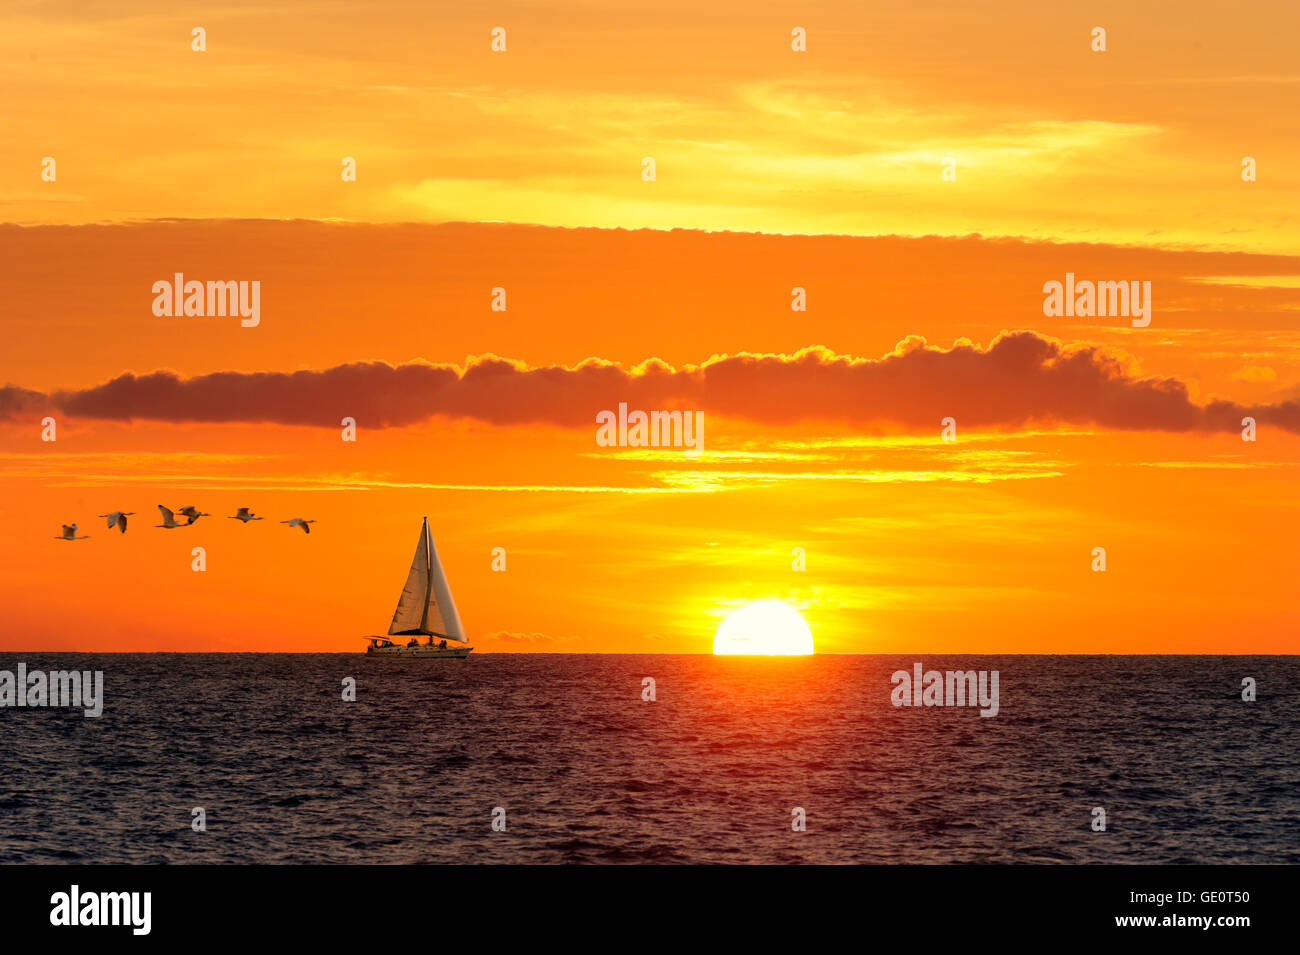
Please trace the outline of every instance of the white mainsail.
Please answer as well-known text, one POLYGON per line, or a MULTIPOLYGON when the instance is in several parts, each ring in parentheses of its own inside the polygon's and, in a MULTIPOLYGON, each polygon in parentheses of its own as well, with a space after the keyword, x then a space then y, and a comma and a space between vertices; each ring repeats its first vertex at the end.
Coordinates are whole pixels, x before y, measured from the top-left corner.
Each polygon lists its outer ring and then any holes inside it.
POLYGON ((388 630, 388 635, 432 635, 463 643, 469 643, 453 600, 448 582, 425 517, 407 579, 388 630))

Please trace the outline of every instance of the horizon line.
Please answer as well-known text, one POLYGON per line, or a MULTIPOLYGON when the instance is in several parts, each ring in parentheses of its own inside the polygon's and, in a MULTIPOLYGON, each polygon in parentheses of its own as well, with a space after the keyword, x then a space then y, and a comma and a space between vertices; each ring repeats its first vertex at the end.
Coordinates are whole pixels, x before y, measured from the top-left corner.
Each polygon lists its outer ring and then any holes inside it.
MULTIPOLYGON (((1045 652, 957 651, 838 652, 830 651, 807 654, 718 654, 711 651, 611 651, 481 650, 471 647, 482 655, 529 655, 704 656, 785 659, 830 656, 999 656, 1025 657, 1174 656, 1209 657, 1232 656, 1295 657, 1300 653, 1267 653, 1243 651, 1223 652, 1196 652, 1162 651, 1139 653, 1107 652, 1045 652)), ((131 654, 218 655, 256 654, 267 655, 314 655, 329 654, 366 656, 365 651, 319 650, 32 650, 25 651, 0 650, 0 654, 19 654, 23 653, 101 655, 131 654)))
POLYGON ((498 226, 571 232, 590 231, 622 233, 679 233, 786 238, 951 240, 956 241, 972 240, 1057 246, 1078 246, 1183 253, 1224 254, 1300 259, 1300 253, 1273 252, 1239 246, 1202 243, 1139 243, 1102 240, 1073 240, 1051 235, 1039 236, 1008 233, 957 232, 945 233, 792 232, 737 229, 710 229, 682 226, 669 227, 639 226, 562 225, 540 222, 508 220, 441 220, 397 219, 385 220, 303 217, 216 216, 200 217, 157 216, 75 222, 0 221, 0 228, 35 229, 50 228, 77 229, 89 227, 107 228, 127 226, 174 224, 260 223, 265 224, 309 224, 351 226, 437 227, 454 226, 498 226))

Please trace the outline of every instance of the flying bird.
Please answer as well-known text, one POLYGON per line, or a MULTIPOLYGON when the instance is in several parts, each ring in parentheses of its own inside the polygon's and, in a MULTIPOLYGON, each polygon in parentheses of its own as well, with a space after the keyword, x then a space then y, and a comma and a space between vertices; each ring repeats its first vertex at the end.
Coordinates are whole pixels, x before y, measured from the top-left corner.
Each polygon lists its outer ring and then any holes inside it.
POLYGON ((265 518, 257 516, 247 507, 240 507, 235 515, 229 517, 229 519, 236 519, 246 523, 252 520, 261 520, 265 518))
POLYGON ((71 541, 76 540, 88 539, 88 535, 84 535, 80 537, 76 536, 76 532, 78 528, 78 524, 74 523, 69 525, 62 525, 62 534, 54 539, 71 541))
POLYGON ((305 520, 301 518, 295 518, 287 521, 280 521, 280 523, 285 523, 291 526, 298 526, 302 528, 304 532, 309 534, 310 532, 309 524, 317 521, 313 520, 305 520))
POLYGON ((107 527, 111 530, 116 526, 121 533, 125 533, 127 528, 127 516, 133 515, 136 512, 127 512, 115 511, 108 514, 102 514, 97 516, 107 518, 107 527))
POLYGON ((201 517, 208 516, 212 516, 205 512, 200 512, 195 506, 187 505, 178 509, 180 513, 188 518, 187 525, 192 524, 201 517))
POLYGON ((162 514, 163 523, 155 526, 170 529, 183 526, 176 521, 172 511, 161 505, 156 505, 162 514))

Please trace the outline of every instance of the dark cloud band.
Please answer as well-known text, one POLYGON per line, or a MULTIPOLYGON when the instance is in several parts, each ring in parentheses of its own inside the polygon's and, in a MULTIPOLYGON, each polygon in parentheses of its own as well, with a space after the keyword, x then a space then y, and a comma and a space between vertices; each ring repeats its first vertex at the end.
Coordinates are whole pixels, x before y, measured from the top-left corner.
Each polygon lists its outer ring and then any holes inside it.
POLYGON ((1237 431, 1244 416, 1300 434, 1300 401, 1251 406, 1225 401, 1194 403, 1184 380, 1136 375, 1128 356, 1093 344, 1066 344, 1030 331, 1003 332, 985 348, 962 340, 946 349, 911 336, 882 358, 857 358, 814 346, 789 355, 739 353, 680 368, 653 359, 631 369, 593 358, 572 366, 534 366, 489 355, 471 360, 466 366, 367 362, 292 373, 223 371, 186 379, 166 371, 122 375, 99 386, 44 395, 12 386, 0 388, 0 414, 13 418, 46 407, 79 418, 188 422, 262 422, 335 427, 347 415, 372 427, 397 427, 442 415, 506 425, 544 423, 567 427, 594 426, 596 413, 624 401, 640 409, 691 409, 774 424, 814 420, 930 430, 949 414, 966 427, 1014 428, 1029 425, 1086 425, 1122 430, 1237 431))

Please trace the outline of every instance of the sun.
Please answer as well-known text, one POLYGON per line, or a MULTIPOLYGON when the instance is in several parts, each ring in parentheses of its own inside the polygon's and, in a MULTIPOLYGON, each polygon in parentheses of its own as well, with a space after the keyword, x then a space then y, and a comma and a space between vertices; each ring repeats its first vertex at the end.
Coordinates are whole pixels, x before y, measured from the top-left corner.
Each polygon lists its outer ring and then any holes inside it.
POLYGON ((722 622, 715 633, 713 651, 714 655, 808 655, 814 652, 812 635, 806 622, 795 608, 779 600, 763 600, 753 602, 730 613, 722 622))

